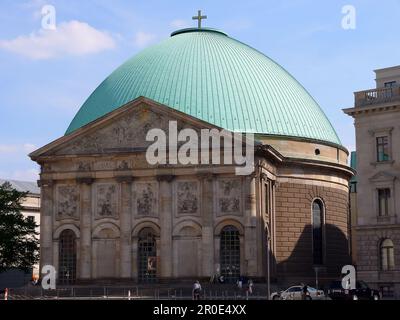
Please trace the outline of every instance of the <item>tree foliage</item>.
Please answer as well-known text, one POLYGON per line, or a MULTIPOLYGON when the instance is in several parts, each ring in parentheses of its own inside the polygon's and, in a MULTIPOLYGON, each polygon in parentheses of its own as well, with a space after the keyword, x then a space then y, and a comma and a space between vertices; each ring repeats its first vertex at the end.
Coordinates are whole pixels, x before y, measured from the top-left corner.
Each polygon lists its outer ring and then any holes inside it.
POLYGON ((39 243, 35 229, 37 225, 34 220, 24 217, 21 212, 23 199, 27 196, 27 192, 21 192, 13 188, 10 183, 6 182, 0 186, 0 273, 8 269, 15 268, 27 271, 38 261, 38 251, 39 243))

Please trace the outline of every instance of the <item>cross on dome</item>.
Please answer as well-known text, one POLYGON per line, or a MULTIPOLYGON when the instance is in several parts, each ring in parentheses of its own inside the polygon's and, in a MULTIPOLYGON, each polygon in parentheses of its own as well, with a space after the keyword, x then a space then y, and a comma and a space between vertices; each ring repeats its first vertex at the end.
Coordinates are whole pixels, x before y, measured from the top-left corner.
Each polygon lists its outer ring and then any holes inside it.
POLYGON ((198 27, 200 30, 201 26, 201 22, 203 19, 207 19, 207 16, 206 15, 202 16, 201 14, 201 10, 198 10, 198 14, 197 16, 193 16, 192 19, 193 20, 198 20, 198 27))

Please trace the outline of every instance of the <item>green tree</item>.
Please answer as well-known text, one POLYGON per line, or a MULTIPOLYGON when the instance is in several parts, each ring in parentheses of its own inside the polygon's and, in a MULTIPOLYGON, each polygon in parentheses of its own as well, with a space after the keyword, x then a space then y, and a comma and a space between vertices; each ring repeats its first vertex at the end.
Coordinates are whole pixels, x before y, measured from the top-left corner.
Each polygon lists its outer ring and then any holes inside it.
POLYGON ((38 260, 38 245, 37 233, 35 229, 37 225, 34 220, 24 217, 21 212, 22 208, 22 200, 27 196, 27 192, 21 192, 13 188, 10 183, 6 182, 0 186, 0 273, 8 269, 13 268, 29 271, 38 260))

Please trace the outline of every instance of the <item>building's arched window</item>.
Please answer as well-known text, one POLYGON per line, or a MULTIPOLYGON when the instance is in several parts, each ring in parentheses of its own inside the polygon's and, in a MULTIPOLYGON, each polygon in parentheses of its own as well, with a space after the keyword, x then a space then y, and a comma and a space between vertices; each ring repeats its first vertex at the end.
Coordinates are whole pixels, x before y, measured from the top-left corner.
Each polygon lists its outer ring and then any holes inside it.
POLYGON ((324 210, 323 203, 319 200, 314 200, 312 208, 312 233, 313 263, 316 265, 323 265, 323 239, 324 217, 324 210))
POLYGON ((60 234, 59 241, 59 282, 62 284, 73 284, 76 279, 76 259, 77 255, 76 250, 76 238, 75 233, 71 230, 65 230, 60 234))
POLYGON ((384 271, 393 270, 395 266, 394 259, 394 246, 392 240, 388 239, 386 239, 381 242, 380 249, 381 265, 381 269, 384 271))
POLYGON ((145 228, 140 231, 139 235, 138 246, 138 277, 139 282, 151 283, 156 281, 157 269, 157 258, 156 241, 156 237, 154 231, 150 228, 145 228))
POLYGON ((226 282, 236 282, 240 275, 240 241, 239 232, 237 228, 233 226, 227 226, 222 229, 220 237, 220 262, 221 274, 224 278, 226 282))

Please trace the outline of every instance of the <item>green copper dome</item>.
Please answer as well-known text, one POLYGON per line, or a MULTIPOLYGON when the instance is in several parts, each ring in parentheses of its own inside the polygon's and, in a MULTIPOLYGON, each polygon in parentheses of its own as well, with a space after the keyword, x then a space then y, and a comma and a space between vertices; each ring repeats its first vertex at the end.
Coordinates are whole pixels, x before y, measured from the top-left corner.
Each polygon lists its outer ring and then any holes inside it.
POLYGON ((305 89, 283 68, 265 55, 217 30, 205 28, 199 29, 192 28, 176 31, 166 40, 144 50, 123 64, 101 83, 82 106, 66 131, 66 135, 81 127, 139 97, 143 96, 212 124, 236 132, 244 132, 315 139, 341 145, 340 141, 334 129, 320 107, 305 89))

